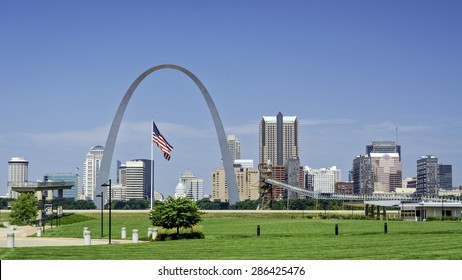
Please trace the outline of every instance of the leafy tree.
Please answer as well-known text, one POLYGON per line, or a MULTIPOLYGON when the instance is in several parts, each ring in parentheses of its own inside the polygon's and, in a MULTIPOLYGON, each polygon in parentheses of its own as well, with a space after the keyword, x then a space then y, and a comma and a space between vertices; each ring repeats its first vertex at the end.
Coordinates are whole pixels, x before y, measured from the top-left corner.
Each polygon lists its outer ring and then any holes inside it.
POLYGON ((8 207, 8 206, 10 199, 6 198, 0 198, 0 209, 7 209, 8 207))
POLYGON ((35 193, 21 193, 16 201, 13 202, 12 206, 12 210, 10 216, 10 220, 11 224, 21 225, 25 225, 32 222, 35 222, 37 215, 38 205, 38 201, 34 194, 35 193))
POLYGON ((128 201, 128 205, 129 209, 136 210, 146 209, 149 208, 149 201, 145 199, 131 199, 128 201))
POLYGON ((180 227, 187 228, 191 228, 202 220, 200 211, 195 202, 192 201, 186 198, 177 198, 169 197, 166 201, 160 202, 156 204, 150 214, 150 218, 154 226, 160 226, 167 229, 171 229, 176 228, 177 239, 179 237, 179 231, 180 227))

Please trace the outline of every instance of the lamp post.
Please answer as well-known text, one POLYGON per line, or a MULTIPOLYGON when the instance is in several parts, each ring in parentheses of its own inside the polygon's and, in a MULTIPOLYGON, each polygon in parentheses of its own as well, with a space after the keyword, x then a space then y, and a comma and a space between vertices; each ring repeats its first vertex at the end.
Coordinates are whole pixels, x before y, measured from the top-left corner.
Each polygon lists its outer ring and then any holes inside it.
MULTIPOLYGON (((108 205, 109 213, 109 244, 111 244, 111 207, 112 209, 111 205, 112 201, 111 200, 111 179, 109 179, 108 182, 101 185, 103 187, 109 187, 109 201, 108 205)), ((103 205, 102 206, 103 208, 103 205)))
POLYGON ((101 192, 101 194, 96 195, 96 197, 100 197, 101 199, 101 237, 103 237, 103 208, 104 210, 103 204, 104 206, 103 201, 103 192, 101 192))

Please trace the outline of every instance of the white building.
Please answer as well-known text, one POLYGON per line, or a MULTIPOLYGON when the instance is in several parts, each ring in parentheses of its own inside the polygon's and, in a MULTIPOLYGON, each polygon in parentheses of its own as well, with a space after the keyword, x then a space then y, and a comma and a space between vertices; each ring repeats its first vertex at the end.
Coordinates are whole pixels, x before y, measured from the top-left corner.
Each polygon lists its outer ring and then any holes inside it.
POLYGON ((91 147, 86 156, 86 159, 83 165, 83 191, 84 197, 89 199, 94 200, 95 196, 96 184, 96 179, 99 173, 101 162, 104 152, 104 146, 98 146, 91 147))
POLYGON ((178 184, 175 189, 175 198, 186 197, 186 188, 182 182, 181 183, 181 178, 178 184))
POLYGON ((145 198, 144 186, 145 182, 145 165, 143 161, 127 161, 125 165, 125 174, 126 200, 135 199, 141 199, 145 198))
POLYGON ((325 193, 335 193, 335 184, 341 181, 341 170, 334 166, 329 168, 325 168, 315 169, 307 166, 304 170, 306 177, 308 177, 307 181, 310 185, 309 188, 316 192, 325 193))
POLYGON ((234 165, 236 165, 240 166, 244 168, 254 168, 254 161, 250 159, 239 159, 234 161, 234 165))
POLYGON ((227 139, 229 151, 230 151, 231 159, 234 160, 239 160, 241 156, 241 146, 240 142, 236 136, 234 135, 228 135, 227 139))
POLYGON ((19 194, 11 189, 14 186, 19 186, 22 184, 20 183, 28 182, 28 163, 29 163, 25 158, 19 157, 12 157, 9 162, 8 183, 8 197, 13 199, 17 198, 19 194))
POLYGON ((180 178, 180 182, 184 185, 186 197, 191 200, 196 201, 200 200, 204 198, 204 180, 202 179, 198 179, 190 170, 186 170, 182 175, 180 178))

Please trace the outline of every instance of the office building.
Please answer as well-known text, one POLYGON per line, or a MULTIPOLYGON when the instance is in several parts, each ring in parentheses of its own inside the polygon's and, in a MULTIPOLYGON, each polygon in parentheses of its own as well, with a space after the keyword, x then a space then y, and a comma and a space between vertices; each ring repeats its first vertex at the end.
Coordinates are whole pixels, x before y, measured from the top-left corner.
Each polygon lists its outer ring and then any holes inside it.
MULTIPOLYGON (((53 172, 51 173, 46 173, 44 176, 44 181, 47 182, 71 182, 75 185, 70 189, 65 189, 63 192, 63 198, 67 200, 72 200, 74 201, 79 200, 79 193, 78 191, 80 183, 80 176, 77 174, 70 172, 53 172)), ((57 193, 53 195, 57 196, 57 193)))
POLYGON ((401 146, 396 144, 394 141, 372 141, 372 144, 366 146, 366 154, 370 155, 371 153, 384 154, 392 154, 397 153, 399 156, 401 161, 401 146))
POLYGON ((374 188, 372 178, 372 170, 370 158, 368 155, 359 155, 354 159, 353 164, 353 188, 355 194, 371 194, 374 192, 374 188))
POLYGON ((438 195, 438 173, 439 169, 438 158, 432 155, 428 155, 426 156, 422 156, 417 162, 417 192, 416 190, 417 195, 438 195))
POLYGON ((335 193, 335 184, 341 181, 341 170, 334 166, 333 167, 327 168, 314 169, 310 167, 304 167, 305 176, 307 179, 308 184, 307 185, 307 189, 317 192, 324 193, 335 193))
MULTIPOLYGON (((258 169, 241 167, 234 167, 238 187, 239 199, 240 201, 251 200, 255 200, 259 198, 259 173, 258 169)), ((211 201, 229 202, 228 189, 225 177, 225 172, 223 167, 218 167, 212 174, 212 192, 211 201)))
POLYGON ((259 159, 260 163, 267 163, 269 159, 273 166, 284 166, 289 158, 299 158, 299 144, 298 121, 296 116, 283 116, 281 112, 276 116, 263 116, 260 123, 259 130, 259 159))
POLYGON ((94 200, 95 196, 96 184, 96 179, 99 174, 100 167, 102 158, 104 153, 104 147, 98 145, 90 148, 86 156, 86 159, 83 165, 83 194, 86 199, 94 200))
MULTIPOLYGON (((270 162, 272 166, 272 179, 287 183, 288 178, 296 186, 304 187, 303 166, 301 173, 301 185, 295 178, 295 173, 299 172, 297 167, 294 167, 294 163, 299 159, 299 144, 298 121, 297 116, 284 116, 279 112, 277 116, 263 116, 260 122, 259 129, 259 162, 267 164, 270 162)), ((288 193, 281 187, 273 186, 273 199, 283 199, 288 193)))
POLYGON ((141 160, 135 160, 131 161, 127 161, 125 165, 125 178, 126 196, 126 200, 135 199, 147 199, 145 187, 145 182, 147 178, 145 178, 145 162, 141 160))
MULTIPOLYGON (((289 158, 288 160, 287 158, 285 169, 284 182, 292 186, 297 187, 303 189, 305 188, 304 171, 303 166, 300 166, 300 160, 297 158, 289 158)), ((300 195, 286 190, 285 197, 294 198, 304 198, 300 195)), ((274 187, 273 186, 273 191, 274 191, 274 187)), ((273 193, 274 196, 274 192, 273 193)))
POLYGON ((401 147, 392 141, 373 141, 371 145, 366 145, 366 154, 357 156, 353 162, 353 179, 354 193, 359 194, 384 193, 395 192, 396 188, 400 188, 402 184, 402 174, 401 151, 401 147))
POLYGON ((441 189, 448 190, 452 190, 453 187, 452 182, 452 165, 440 164, 439 163, 438 174, 439 188, 441 189))
POLYGON ((8 197, 11 199, 18 199, 19 193, 12 191, 12 187, 20 187, 23 183, 28 182, 28 167, 29 161, 22 157, 14 157, 9 160, 8 183, 8 197))
POLYGON ((240 142, 236 136, 234 135, 228 135, 227 139, 229 151, 230 151, 231 158, 233 161, 238 160, 241 158, 241 146, 240 142))

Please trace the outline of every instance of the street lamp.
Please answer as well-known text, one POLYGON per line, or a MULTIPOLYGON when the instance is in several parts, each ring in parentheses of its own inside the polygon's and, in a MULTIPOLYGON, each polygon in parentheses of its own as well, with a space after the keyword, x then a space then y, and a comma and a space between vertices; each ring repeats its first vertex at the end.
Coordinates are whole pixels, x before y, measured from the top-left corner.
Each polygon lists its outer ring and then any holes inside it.
MULTIPOLYGON (((108 205, 109 213, 109 244, 111 244, 111 202, 112 204, 111 197, 111 179, 109 179, 108 182, 101 185, 103 187, 109 187, 109 201, 108 205)), ((102 206, 103 208, 103 205, 102 206)))
POLYGON ((96 197, 100 197, 101 199, 101 237, 103 237, 103 211, 104 207, 103 200, 103 192, 101 192, 101 194, 96 195, 96 197))

